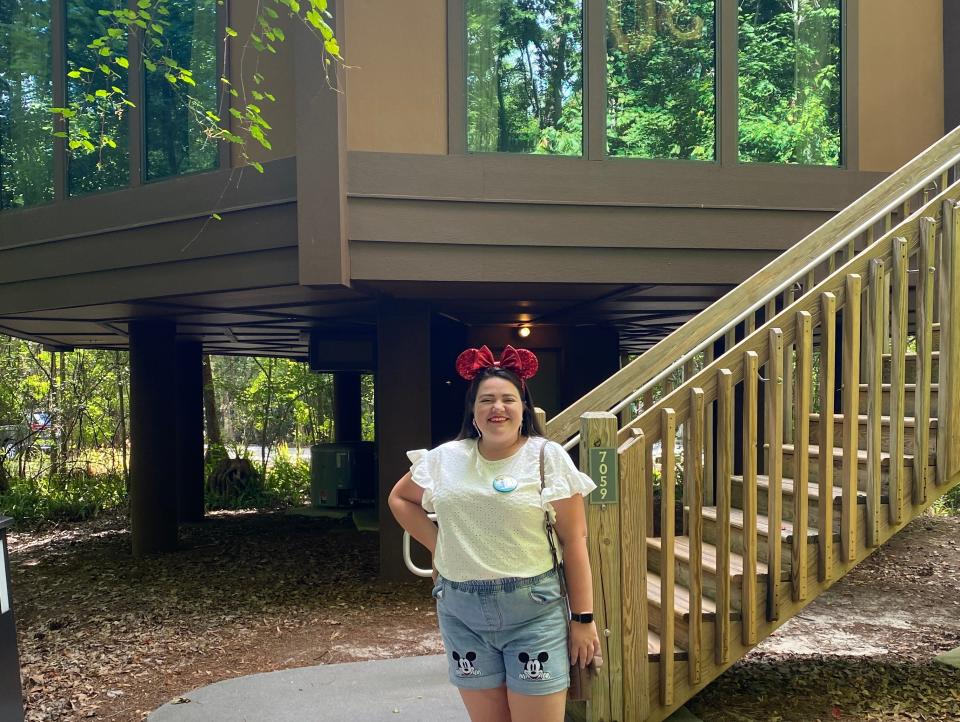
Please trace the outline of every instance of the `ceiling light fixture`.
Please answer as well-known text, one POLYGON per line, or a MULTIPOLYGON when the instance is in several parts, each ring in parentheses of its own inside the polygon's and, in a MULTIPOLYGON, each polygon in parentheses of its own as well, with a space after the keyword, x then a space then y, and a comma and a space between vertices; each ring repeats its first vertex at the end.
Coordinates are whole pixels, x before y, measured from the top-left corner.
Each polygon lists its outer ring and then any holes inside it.
POLYGON ((526 339, 530 336, 532 332, 532 328, 528 325, 525 324, 520 326, 517 332, 520 338, 526 339))

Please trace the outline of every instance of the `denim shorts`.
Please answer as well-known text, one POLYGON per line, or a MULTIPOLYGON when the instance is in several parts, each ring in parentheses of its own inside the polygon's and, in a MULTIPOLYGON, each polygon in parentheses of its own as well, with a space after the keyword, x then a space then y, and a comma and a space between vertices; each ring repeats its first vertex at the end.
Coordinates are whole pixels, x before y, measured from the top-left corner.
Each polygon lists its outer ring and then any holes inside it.
POLYGON ((545 695, 565 690, 569 684, 568 619, 566 606, 555 571, 551 570, 535 577, 454 582, 439 576, 433 589, 440 629, 448 661, 450 682, 461 689, 491 689, 505 684, 512 691, 528 695, 545 695))

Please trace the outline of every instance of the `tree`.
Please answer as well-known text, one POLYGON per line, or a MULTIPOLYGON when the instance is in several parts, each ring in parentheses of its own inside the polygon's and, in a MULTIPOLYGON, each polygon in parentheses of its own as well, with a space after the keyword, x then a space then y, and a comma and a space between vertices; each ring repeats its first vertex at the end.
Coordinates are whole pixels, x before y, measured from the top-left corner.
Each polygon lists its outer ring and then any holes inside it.
MULTIPOLYGON (((228 110, 240 133, 235 133, 219 108, 210 107, 209 98, 199 94, 195 71, 186 64, 182 56, 181 34, 171 18, 183 15, 184 0, 138 0, 135 10, 116 0, 97 0, 95 16, 87 3, 77 5, 77 23, 85 23, 91 27, 77 31, 76 38, 93 38, 85 47, 89 52, 83 60, 68 52, 70 61, 67 75, 73 86, 66 106, 50 108, 64 125, 53 134, 65 139, 71 152, 78 156, 93 156, 99 169, 110 163, 110 150, 119 148, 123 142, 121 118, 136 105, 128 98, 125 81, 130 65, 128 38, 132 33, 138 39, 139 57, 133 59, 137 72, 141 63, 150 83, 162 78, 166 85, 166 98, 161 105, 172 111, 174 96, 198 125, 207 139, 231 142, 239 147, 242 160, 262 172, 262 165, 250 158, 247 152, 248 137, 269 150, 269 125, 262 115, 262 104, 277 100, 268 90, 260 73, 251 73, 249 98, 245 90, 246 82, 224 77, 219 79, 239 107, 232 105, 228 110)), ((338 41, 328 20, 332 18, 327 0, 262 0, 257 6, 256 23, 244 46, 259 52, 275 53, 286 40, 285 32, 276 24, 281 12, 289 14, 322 40, 321 68, 326 73, 333 62, 342 60, 338 41)), ((238 37, 237 31, 227 26, 228 37, 238 37)), ((172 150, 167 159, 173 161, 172 150)))

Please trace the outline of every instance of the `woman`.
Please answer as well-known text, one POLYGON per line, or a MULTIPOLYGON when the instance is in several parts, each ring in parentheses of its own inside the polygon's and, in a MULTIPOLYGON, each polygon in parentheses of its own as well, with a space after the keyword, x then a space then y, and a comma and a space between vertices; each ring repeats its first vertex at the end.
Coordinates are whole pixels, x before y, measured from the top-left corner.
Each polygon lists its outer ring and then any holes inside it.
POLYGON ((469 381, 462 427, 457 439, 428 451, 409 452, 413 467, 396 484, 389 497, 389 505, 400 525, 432 553, 439 624, 448 661, 450 680, 459 690, 472 722, 559 722, 563 720, 570 664, 588 665, 601 651, 593 618, 592 581, 587 549, 583 496, 596 488, 590 478, 578 471, 562 447, 543 438, 526 381, 535 374, 538 364, 533 352, 508 346, 497 361, 486 346, 461 353, 456 370, 469 381), (544 511, 551 513, 562 550, 570 610, 562 598, 544 525, 544 511), (426 516, 436 510, 438 527, 426 516), (541 494, 540 460, 544 469, 544 487, 541 494))

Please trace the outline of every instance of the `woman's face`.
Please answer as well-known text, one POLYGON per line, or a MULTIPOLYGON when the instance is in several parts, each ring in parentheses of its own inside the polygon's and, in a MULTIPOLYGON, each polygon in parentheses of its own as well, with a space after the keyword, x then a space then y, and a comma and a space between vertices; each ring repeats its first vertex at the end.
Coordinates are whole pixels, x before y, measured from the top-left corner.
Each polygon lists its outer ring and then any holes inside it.
POLYGON ((523 415, 523 406, 519 389, 506 379, 498 377, 490 377, 480 383, 474 405, 474 420, 482 435, 484 442, 498 445, 514 443, 519 438, 523 415))

